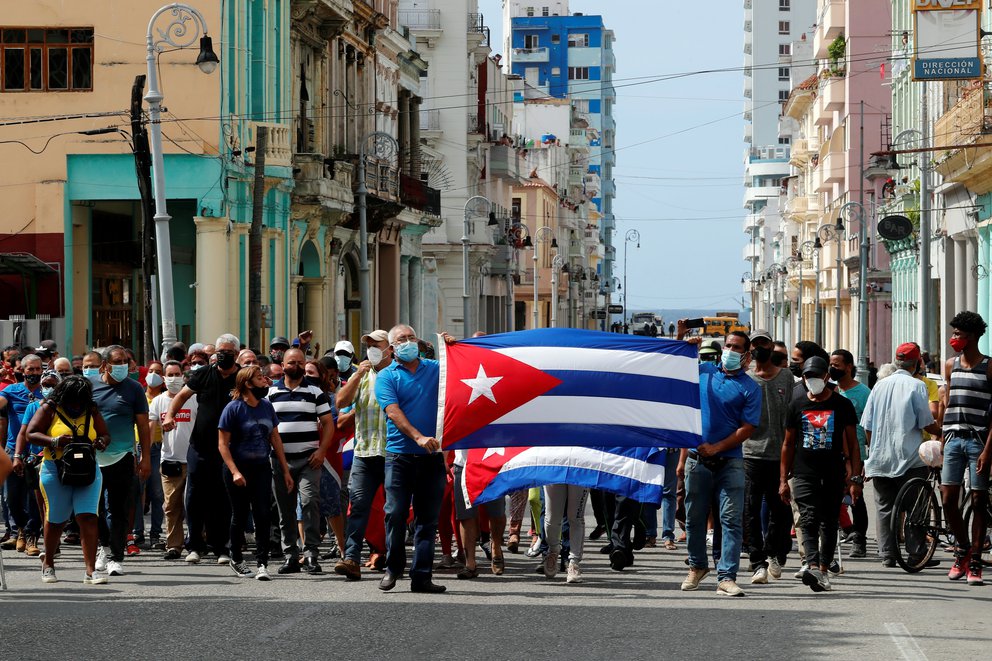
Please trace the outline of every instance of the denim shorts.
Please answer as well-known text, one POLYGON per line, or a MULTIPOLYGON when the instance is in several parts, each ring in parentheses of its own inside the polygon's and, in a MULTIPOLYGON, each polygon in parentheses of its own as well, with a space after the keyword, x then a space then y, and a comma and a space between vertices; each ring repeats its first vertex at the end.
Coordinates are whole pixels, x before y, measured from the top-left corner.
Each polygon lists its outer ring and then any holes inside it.
POLYGON ((965 470, 969 470, 969 482, 971 491, 988 490, 988 475, 979 475, 977 468, 978 458, 984 448, 984 443, 976 436, 953 436, 945 442, 943 450, 944 456, 941 474, 941 484, 948 485, 961 485, 963 481, 965 470))

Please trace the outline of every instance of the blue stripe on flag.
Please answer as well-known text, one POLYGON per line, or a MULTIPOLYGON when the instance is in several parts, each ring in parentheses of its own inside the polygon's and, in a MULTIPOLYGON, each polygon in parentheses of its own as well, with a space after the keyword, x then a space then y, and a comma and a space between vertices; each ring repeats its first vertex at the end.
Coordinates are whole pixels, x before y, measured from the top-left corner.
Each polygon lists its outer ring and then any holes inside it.
POLYGON ((446 449, 461 449, 491 447, 511 447, 523 445, 601 447, 605 440, 623 447, 650 447, 697 448, 702 442, 702 436, 688 432, 653 428, 613 425, 599 425, 564 423, 520 423, 516 424, 491 424, 446 447, 446 449), (531 439, 528 444, 523 439, 531 439))
POLYGON ((492 501, 518 490, 552 484, 570 484, 593 489, 597 489, 631 498, 637 501, 660 504, 664 486, 645 483, 629 478, 591 469, 574 467, 532 466, 525 466, 515 469, 505 470, 498 474, 483 491, 476 500, 476 504, 492 501))
POLYGON ((700 406, 699 385, 678 379, 611 372, 599 372, 568 370, 547 370, 546 373, 563 382, 541 396, 573 396, 602 397, 657 402, 696 408, 700 406))
POLYGON ((694 358, 698 355, 696 346, 676 340, 593 331, 561 328, 557 329, 540 329, 490 335, 462 340, 458 342, 493 350, 522 347, 573 347, 666 354, 694 358))

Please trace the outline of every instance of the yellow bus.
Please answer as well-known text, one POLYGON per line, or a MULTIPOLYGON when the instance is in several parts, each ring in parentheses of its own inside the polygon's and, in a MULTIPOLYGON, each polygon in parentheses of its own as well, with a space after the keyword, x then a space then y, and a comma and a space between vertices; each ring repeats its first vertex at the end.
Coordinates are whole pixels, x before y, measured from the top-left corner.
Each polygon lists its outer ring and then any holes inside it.
POLYGON ((733 331, 740 331, 748 333, 749 329, 746 325, 742 324, 737 317, 719 316, 717 317, 704 317, 704 326, 702 332, 703 336, 718 337, 723 337, 733 331))

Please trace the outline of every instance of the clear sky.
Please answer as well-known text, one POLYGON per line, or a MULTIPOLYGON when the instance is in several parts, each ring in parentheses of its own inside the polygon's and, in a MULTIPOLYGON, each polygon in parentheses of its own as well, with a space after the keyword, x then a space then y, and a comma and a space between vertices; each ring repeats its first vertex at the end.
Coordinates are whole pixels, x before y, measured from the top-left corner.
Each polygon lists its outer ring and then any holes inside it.
MULTIPOLYGON (((718 310, 741 310, 741 278, 748 266, 741 258, 744 244, 743 173, 743 2, 732 0, 714 3, 626 0, 611 1, 571 0, 570 11, 603 15, 606 26, 615 32, 617 152, 615 210, 617 258, 616 275, 623 279, 625 235, 632 228, 641 234, 640 250, 630 243, 627 270, 630 309, 694 308, 718 310), (684 76, 650 83, 651 78, 733 67, 731 72, 684 76)), ((501 0, 480 0, 480 9, 492 31, 494 53, 502 49, 501 0)))

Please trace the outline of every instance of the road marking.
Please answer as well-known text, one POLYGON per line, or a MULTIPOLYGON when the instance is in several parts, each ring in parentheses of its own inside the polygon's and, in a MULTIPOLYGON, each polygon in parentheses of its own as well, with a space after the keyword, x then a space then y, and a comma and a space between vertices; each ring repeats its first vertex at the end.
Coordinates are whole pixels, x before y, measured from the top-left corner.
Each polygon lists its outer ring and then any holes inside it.
POLYGON ((294 626, 306 621, 312 616, 317 614, 321 610, 319 606, 314 605, 305 609, 298 614, 284 620, 272 627, 262 632, 258 635, 258 639, 263 641, 276 639, 294 626))
POLYGON ((926 661, 927 657, 922 650, 919 645, 903 623, 899 622, 885 623, 885 627, 900 653, 902 659, 909 661, 926 661))

